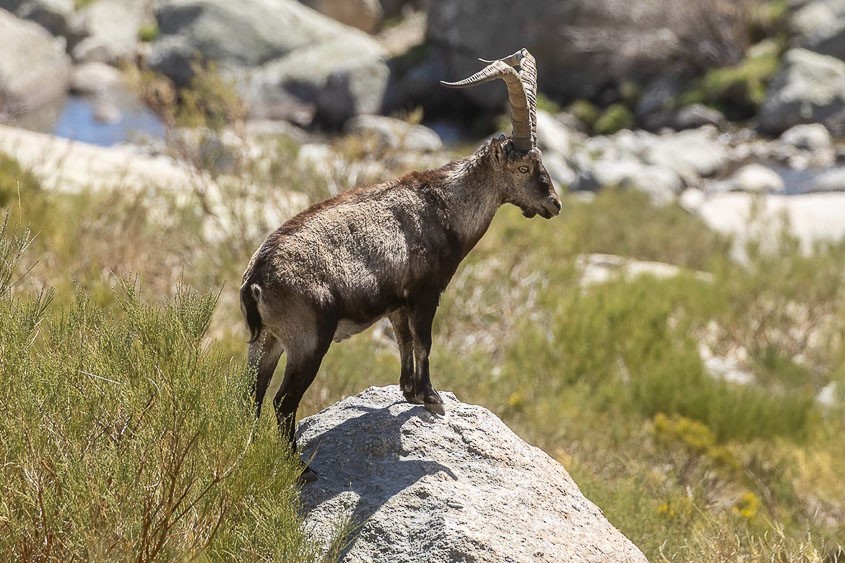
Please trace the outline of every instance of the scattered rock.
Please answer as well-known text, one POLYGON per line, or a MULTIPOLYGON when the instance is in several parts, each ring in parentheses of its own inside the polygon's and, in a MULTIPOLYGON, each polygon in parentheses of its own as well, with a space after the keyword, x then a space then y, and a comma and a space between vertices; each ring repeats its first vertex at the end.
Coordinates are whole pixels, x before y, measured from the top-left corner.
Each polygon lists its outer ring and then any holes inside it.
POLYGON ((179 35, 166 35, 155 41, 152 46, 147 62, 148 68, 171 79, 176 86, 182 88, 189 86, 195 74, 193 65, 201 61, 201 56, 199 52, 185 36, 179 35))
POLYGON ((56 36, 64 36, 68 33, 70 19, 74 11, 74 0, 0 0, 0 8, 10 11, 20 18, 37 23, 45 28, 52 34, 56 36))
POLYGON ((197 60, 214 61, 235 80, 250 109, 251 118, 289 119, 302 124, 315 120, 328 127, 336 128, 353 115, 378 112, 381 108, 388 76, 385 53, 373 38, 324 16, 293 0, 249 0, 236 4, 223 0, 164 0, 156 15, 162 35, 154 44, 150 65, 180 84, 188 83, 193 73, 191 66, 197 60))
POLYGON ((114 67, 100 62, 90 62, 74 67, 71 82, 71 91, 77 94, 101 94, 106 91, 119 87, 123 82, 123 77, 120 71, 114 67))
POLYGON ((383 51, 373 39, 356 30, 350 31, 314 45, 298 49, 289 55, 270 62, 253 71, 245 93, 250 105, 250 114, 257 117, 287 118, 285 102, 293 97, 311 106, 314 122, 329 128, 338 128, 349 118, 355 115, 380 112, 389 74, 383 51))
POLYGON ((443 146, 441 139, 434 131, 422 125, 413 125, 401 120, 389 117, 372 115, 361 115, 349 120, 346 125, 346 130, 351 133, 376 135, 384 146, 394 149, 400 149, 421 152, 428 152, 441 150, 443 146))
POLYGON ((708 186, 710 191, 737 191, 751 193, 782 193, 785 189, 784 179, 775 171, 761 164, 753 163, 742 167, 728 179, 718 182, 713 182, 708 186))
POLYGON ((806 192, 845 192, 845 165, 828 169, 813 175, 805 187, 806 192))
POLYGON ((0 52, 0 113, 18 114, 40 106, 65 94, 70 80, 70 61, 65 52, 61 41, 57 41, 41 26, 31 22, 20 20, 8 12, 0 9, 0 34, 4 45, 0 52))
POLYGON ((300 422, 298 443, 320 478, 302 489, 302 500, 306 513, 305 525, 316 541, 325 545, 339 522, 349 518, 358 526, 340 561, 387 561, 405 563, 421 561, 594 562, 646 562, 641 552, 605 519, 600 510, 583 496, 562 465, 537 448, 526 444, 492 413, 484 408, 459 402, 451 393, 442 393, 447 413, 439 418, 419 406, 405 403, 397 386, 370 388, 300 422))
POLYGON ((576 179, 572 184, 572 189, 578 191, 595 191, 607 187, 617 187, 627 189, 634 189, 645 192, 653 203, 657 205, 664 205, 673 201, 684 185, 679 175, 665 167, 649 165, 635 160, 599 159, 590 163, 589 167, 578 170, 576 179))
POLYGON ((845 193, 815 193, 796 195, 770 195, 763 199, 753 194, 739 193, 715 194, 703 201, 696 209, 697 214, 712 228, 718 231, 735 235, 735 258, 742 259, 741 251, 749 236, 759 236, 774 241, 778 240, 780 231, 785 225, 791 234, 798 238, 804 251, 809 251, 816 241, 833 241, 845 238, 845 193))
POLYGON ((321 13, 346 25, 359 29, 368 33, 374 33, 382 21, 383 13, 379 0, 303 0, 303 3, 321 13))
POLYGON ((70 27, 71 39, 79 38, 70 45, 72 57, 78 62, 100 62, 113 64, 134 58, 138 43, 139 30, 144 20, 144 3, 139 0, 96 0, 76 12, 71 20, 70 27))
POLYGON ((294 0, 246 0, 236 3, 225 0, 163 0, 157 8, 156 17, 161 34, 156 43, 173 34, 185 37, 192 51, 199 53, 204 60, 215 61, 223 66, 242 66, 253 67, 288 54, 298 48, 321 42, 338 34, 343 26, 307 8, 294 0))
POLYGON ((692 129, 697 129, 707 125, 716 126, 722 125, 727 121, 723 113, 715 109, 701 104, 693 104, 683 107, 672 113, 667 123, 667 126, 677 131, 692 129))
POLYGON ((845 3, 841 0, 815 0, 802 7, 794 13, 790 22, 793 32, 797 34, 796 42, 798 46, 820 54, 832 56, 845 61, 845 3))
POLYGON ((828 56, 822 55, 803 49, 791 49, 784 55, 781 69, 769 86, 765 100, 760 109, 758 116, 760 127, 768 132, 777 134, 797 124, 817 122, 823 124, 835 135, 845 133, 845 62, 828 56))
MULTIPOLYGON (((603 284, 616 279, 630 280, 642 276, 650 276, 660 279, 674 278, 686 272, 683 268, 670 264, 651 261, 643 261, 616 255, 594 253, 577 257, 576 264, 581 273, 581 287, 588 287, 603 284)), ((694 272, 695 279, 706 282, 712 282, 714 278, 712 274, 704 272, 694 272)))
POLYGON ((803 150, 814 152, 831 150, 832 144, 831 136, 828 130, 822 125, 818 123, 804 124, 794 126, 786 130, 780 137, 780 141, 794 147, 803 150))
POLYGON ((676 134, 658 137, 656 142, 650 146, 644 156, 645 161, 651 164, 669 169, 684 178, 689 178, 691 174, 703 178, 713 176, 723 171, 729 161, 725 145, 717 140, 718 131, 711 127, 703 127, 698 129, 683 131, 676 134))
POLYGON ((568 157, 571 153, 572 144, 576 136, 574 132, 556 118, 547 112, 542 110, 537 110, 537 139, 539 148, 545 152, 549 152, 554 153, 563 157, 568 157))

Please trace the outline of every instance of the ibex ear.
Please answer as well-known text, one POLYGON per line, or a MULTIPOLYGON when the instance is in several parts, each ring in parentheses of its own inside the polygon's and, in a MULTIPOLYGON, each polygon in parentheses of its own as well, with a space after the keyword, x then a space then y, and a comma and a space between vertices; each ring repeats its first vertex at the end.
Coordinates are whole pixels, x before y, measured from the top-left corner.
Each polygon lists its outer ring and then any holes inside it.
POLYGON ((498 137, 494 137, 490 142, 490 158, 495 167, 500 168, 505 166, 507 159, 506 149, 505 145, 508 139, 503 135, 499 135, 498 137))

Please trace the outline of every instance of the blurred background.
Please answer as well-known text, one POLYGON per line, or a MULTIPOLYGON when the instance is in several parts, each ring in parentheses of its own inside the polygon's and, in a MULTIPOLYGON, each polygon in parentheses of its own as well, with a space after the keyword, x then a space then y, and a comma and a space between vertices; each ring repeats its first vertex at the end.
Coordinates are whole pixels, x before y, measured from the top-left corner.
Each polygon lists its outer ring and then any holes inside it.
MULTIPOLYGON (((466 156, 491 134, 510 131, 505 88, 497 82, 467 90, 444 89, 438 81, 463 79, 483 67, 476 58, 501 58, 525 46, 538 59, 538 136, 545 163, 565 204, 560 219, 525 221, 515 208, 504 208, 446 290, 436 322, 432 367, 434 385, 491 409, 521 436, 562 462, 585 493, 653 561, 840 561, 845 559, 845 139, 845 0, 521 0, 0 0, 0 205, 5 221, 0 244, 0 349, 3 359, 3 487, 13 499, 0 505, 0 549, 11 558, 98 558, 135 552, 140 558, 240 555, 256 559, 308 560, 308 539, 298 527, 294 487, 271 480, 267 468, 286 463, 275 450, 238 454, 249 419, 233 415, 232 397, 244 381, 245 338, 237 298, 241 272, 267 233, 306 206, 360 184, 382 181, 466 156), (160 544, 145 536, 159 516, 161 473, 191 480, 216 460, 232 459, 232 477, 197 516, 163 522, 160 544), (168 435, 178 445, 193 423, 202 427, 186 447, 194 473, 150 453, 168 435), (238 505, 255 492, 247 482, 277 501, 243 513, 238 505)), ((305 416, 365 387, 398 381, 398 355, 386 324, 331 349, 299 412, 305 416)))

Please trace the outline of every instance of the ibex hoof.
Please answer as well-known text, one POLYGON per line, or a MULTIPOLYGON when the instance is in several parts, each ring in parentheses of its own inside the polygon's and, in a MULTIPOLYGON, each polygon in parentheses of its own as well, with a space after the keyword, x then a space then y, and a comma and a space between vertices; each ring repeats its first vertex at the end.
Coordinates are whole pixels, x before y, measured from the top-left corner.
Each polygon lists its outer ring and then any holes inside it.
POLYGON ((424 405, 425 409, 433 413, 441 416, 445 416, 445 409, 443 403, 430 403, 426 402, 424 405))
POLYGON ((414 404, 423 404, 423 398, 419 397, 412 391, 403 391, 403 395, 408 402, 414 404))
POLYGON ((317 473, 307 465, 304 465, 301 473, 298 479, 299 484, 302 485, 312 482, 317 481, 318 477, 317 473))

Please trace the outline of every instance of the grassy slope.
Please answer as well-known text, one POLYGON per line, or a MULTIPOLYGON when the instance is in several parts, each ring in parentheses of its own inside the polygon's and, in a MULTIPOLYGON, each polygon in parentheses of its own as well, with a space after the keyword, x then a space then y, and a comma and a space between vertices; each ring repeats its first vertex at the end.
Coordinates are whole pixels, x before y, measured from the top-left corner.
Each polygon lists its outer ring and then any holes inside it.
MULTIPOLYGON (((839 467, 845 458, 843 409, 821 410, 810 398, 831 379, 845 385, 841 328, 845 317, 841 292, 845 247, 828 247, 802 258, 788 239, 775 256, 755 251, 746 269, 724 259, 729 243, 677 208, 653 209, 638 195, 608 192, 591 204, 572 203, 561 219, 525 221, 515 209, 504 209, 444 296, 436 322, 433 375, 437 387, 454 390, 462 400, 487 405, 518 432, 565 464, 590 499, 653 560, 821 560, 832 557, 845 536, 845 486, 839 467), (713 272, 713 284, 693 278, 619 280, 587 290, 579 288, 575 258, 583 252, 610 252, 713 272), (741 387, 709 379, 696 352, 703 338, 718 352, 743 348, 760 385, 741 387)), ((140 200, 120 193, 57 197, 43 192, 7 159, 0 158, 0 201, 11 214, 10 233, 30 225, 36 238, 11 277, 31 271, 0 299, 2 371, 0 550, 2 559, 151 557, 182 558, 191 555, 293 560, 313 557, 298 527, 291 465, 273 438, 269 417, 254 429, 244 406, 243 334, 236 297, 239 274, 259 240, 243 234, 214 244, 202 239, 194 208, 174 208, 166 227, 140 200), (43 286, 55 288, 50 299, 36 297, 43 286), (200 291, 174 289, 180 283, 200 291)), ((371 331, 333 347, 303 405, 303 416, 368 386, 395 382, 399 364, 394 348, 371 331)), ((272 167, 296 175, 286 151, 272 167)), ((306 189, 319 181, 295 175, 288 182, 306 189)))

